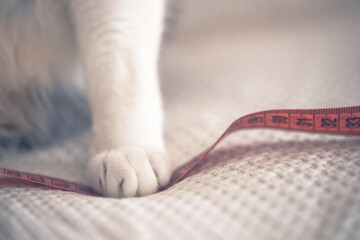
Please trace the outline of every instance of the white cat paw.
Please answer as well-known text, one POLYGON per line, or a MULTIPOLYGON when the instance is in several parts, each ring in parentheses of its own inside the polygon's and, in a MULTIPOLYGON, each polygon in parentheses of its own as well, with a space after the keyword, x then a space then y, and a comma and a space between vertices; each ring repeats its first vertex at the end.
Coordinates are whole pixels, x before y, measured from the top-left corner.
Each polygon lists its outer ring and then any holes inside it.
POLYGON ((141 147, 123 147, 117 150, 112 150, 104 151, 94 156, 89 162, 87 172, 87 177, 90 184, 94 189, 105 196, 109 197, 120 198, 127 197, 142 196, 154 193, 157 191, 159 186, 163 187, 169 182, 171 171, 170 165, 167 157, 165 153, 161 151, 145 149, 141 147))

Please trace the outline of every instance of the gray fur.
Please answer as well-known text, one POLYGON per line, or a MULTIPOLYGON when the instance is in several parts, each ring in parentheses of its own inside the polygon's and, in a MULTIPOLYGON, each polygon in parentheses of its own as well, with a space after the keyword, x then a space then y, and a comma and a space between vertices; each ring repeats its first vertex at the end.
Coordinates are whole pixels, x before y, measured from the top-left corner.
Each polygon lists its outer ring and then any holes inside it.
POLYGON ((86 100, 83 94, 73 89, 68 89, 58 86, 51 90, 49 88, 45 94, 31 88, 24 89, 20 92, 16 92, 8 93, 6 97, 1 96, 0 121, 0 143, 3 148, 15 147, 26 148, 38 146, 44 146, 57 140, 60 140, 83 131, 89 127, 91 123, 90 111, 86 100))
MULTIPOLYGON (((56 140, 65 138, 82 131, 89 127, 91 120, 89 106, 81 88, 77 83, 81 82, 81 68, 76 54, 77 48, 75 39, 68 37, 73 35, 66 32, 72 29, 72 20, 68 11, 68 1, 58 0, 0 0, 0 148, 18 147, 25 148, 37 146, 44 146, 56 140), (58 24, 61 20, 64 24, 58 24)), ((174 29, 176 16, 179 10, 177 1, 169 0, 167 8, 167 25, 174 29)), ((173 31, 165 31, 167 37, 173 35, 173 31)))
POLYGON ((80 82, 81 78, 79 63, 76 58, 76 43, 66 31, 72 31, 71 22, 66 1, 58 0, 0 0, 0 143, 0 148, 43 146, 76 133, 80 132, 89 127, 91 121, 89 107, 80 87, 76 83, 80 82))

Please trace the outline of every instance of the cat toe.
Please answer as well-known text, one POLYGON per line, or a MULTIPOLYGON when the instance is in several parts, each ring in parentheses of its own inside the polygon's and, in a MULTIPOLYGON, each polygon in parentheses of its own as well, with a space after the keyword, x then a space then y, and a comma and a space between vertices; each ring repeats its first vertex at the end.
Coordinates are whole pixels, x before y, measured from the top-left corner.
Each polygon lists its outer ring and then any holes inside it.
POLYGON ((89 163, 87 173, 88 180, 92 187, 104 196, 117 198, 143 196, 154 193, 158 190, 158 186, 164 186, 169 181, 170 175, 170 168, 165 154, 159 151, 150 151, 140 147, 124 147, 117 150, 111 150, 102 152, 94 156, 89 163))

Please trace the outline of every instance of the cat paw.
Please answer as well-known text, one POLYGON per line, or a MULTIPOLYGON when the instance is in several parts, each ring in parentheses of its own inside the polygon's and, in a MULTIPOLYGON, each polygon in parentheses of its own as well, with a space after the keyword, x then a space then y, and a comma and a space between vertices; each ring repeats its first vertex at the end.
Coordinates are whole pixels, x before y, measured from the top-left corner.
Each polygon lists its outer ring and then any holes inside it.
POLYGON ((123 147, 117 150, 112 150, 104 151, 94 156, 89 162, 87 172, 87 177, 90 184, 95 190, 105 196, 110 197, 119 198, 141 196, 148 195, 156 192, 159 187, 163 187, 169 182, 171 171, 169 162, 166 154, 162 151, 155 150, 150 150, 140 147, 123 147))

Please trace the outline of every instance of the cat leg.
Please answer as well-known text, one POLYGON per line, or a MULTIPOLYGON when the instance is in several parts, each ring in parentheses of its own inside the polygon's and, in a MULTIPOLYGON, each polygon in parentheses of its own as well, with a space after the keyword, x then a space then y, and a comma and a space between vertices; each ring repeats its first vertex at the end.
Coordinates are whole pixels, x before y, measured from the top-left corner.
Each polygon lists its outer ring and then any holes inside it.
POLYGON ((127 0, 73 0, 71 6, 84 69, 85 83, 92 112, 94 139, 92 155, 88 165, 87 175, 90 183, 96 190, 109 197, 123 197, 142 196, 156 192, 159 186, 167 185, 170 175, 170 167, 163 141, 161 100, 158 83, 157 63, 159 47, 161 40, 164 2, 159 0, 153 1, 127 0))

